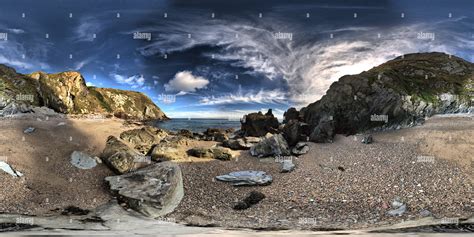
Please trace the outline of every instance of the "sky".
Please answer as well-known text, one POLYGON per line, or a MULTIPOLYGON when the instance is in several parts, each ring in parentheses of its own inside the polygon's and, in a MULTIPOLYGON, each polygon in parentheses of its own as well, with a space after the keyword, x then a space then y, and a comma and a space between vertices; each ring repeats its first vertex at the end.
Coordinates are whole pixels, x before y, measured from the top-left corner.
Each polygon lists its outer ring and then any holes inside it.
POLYGON ((72 70, 81 72, 89 85, 144 92, 171 118, 239 118, 244 114, 271 108, 279 118, 290 107, 300 108, 321 98, 332 83, 343 75, 360 73, 402 54, 435 51, 456 55, 469 61, 474 62, 474 5, 472 0, 308 0, 304 1, 194 0, 84 0, 80 1, 66 0, 1 0, 0 15, 0 64, 11 66, 21 73, 40 71, 51 73, 72 70))

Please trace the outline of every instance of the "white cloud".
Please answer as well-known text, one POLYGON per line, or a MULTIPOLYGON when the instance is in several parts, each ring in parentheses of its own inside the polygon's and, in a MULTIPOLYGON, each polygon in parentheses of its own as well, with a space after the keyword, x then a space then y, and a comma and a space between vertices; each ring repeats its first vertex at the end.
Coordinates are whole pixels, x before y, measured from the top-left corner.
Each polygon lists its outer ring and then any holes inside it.
POLYGON ((200 100, 200 105, 220 105, 231 104, 254 103, 262 104, 273 103, 286 103, 288 99, 285 94, 279 90, 270 90, 266 91, 261 89, 259 92, 255 93, 250 92, 243 94, 239 91, 238 93, 215 97, 213 96, 209 97, 205 97, 200 100))
POLYGON ((91 87, 95 87, 95 84, 91 82, 86 82, 86 86, 91 87))
POLYGON ((209 81, 203 77, 198 76, 194 76, 190 71, 181 71, 183 72, 178 72, 174 77, 174 78, 164 85, 166 91, 175 91, 190 92, 194 92, 198 89, 201 89, 206 87, 209 83, 209 81))
POLYGON ((128 77, 121 75, 117 74, 113 74, 111 75, 116 82, 120 84, 129 85, 133 88, 136 88, 143 87, 143 86, 145 82, 145 77, 144 79, 143 75, 135 75, 128 77))

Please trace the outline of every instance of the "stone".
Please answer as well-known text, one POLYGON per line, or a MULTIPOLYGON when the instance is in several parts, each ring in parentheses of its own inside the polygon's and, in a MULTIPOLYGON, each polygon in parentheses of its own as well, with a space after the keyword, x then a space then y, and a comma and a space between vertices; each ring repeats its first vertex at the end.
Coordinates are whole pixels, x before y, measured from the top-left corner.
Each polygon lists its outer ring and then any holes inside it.
POLYGON ((196 147, 189 150, 187 151, 188 155, 200 158, 216 159, 221 160, 225 160, 225 161, 229 160, 234 157, 230 151, 230 150, 221 147, 209 148, 196 147))
POLYGON ((181 201, 184 193, 182 176, 180 166, 173 162, 160 162, 124 175, 106 177, 105 179, 108 183, 112 192, 119 196, 130 208, 147 216, 153 218, 162 216, 172 212, 178 205, 181 201))
POLYGON ((291 151, 293 155, 297 155, 297 156, 305 154, 309 151, 309 147, 307 143, 303 142, 298 142, 292 149, 291 151))
POLYGON ((160 162, 163 161, 180 160, 184 159, 188 157, 186 152, 181 147, 188 144, 188 139, 181 136, 168 136, 162 140, 151 149, 150 155, 152 160, 160 162))
POLYGON ((142 162, 147 159, 142 155, 131 148, 126 144, 117 138, 113 136, 109 136, 107 140, 105 148, 101 155, 101 158, 108 167, 118 174, 122 174, 133 170, 148 165, 146 164, 150 162, 142 162))
POLYGON ((224 146, 230 148, 234 150, 248 150, 262 140, 261 138, 257 137, 244 137, 242 138, 237 138, 225 140, 222 144, 224 146))
POLYGON ((267 113, 263 114, 262 112, 255 113, 251 113, 244 116, 241 121, 241 129, 245 136, 252 136, 257 137, 264 136, 268 133, 274 133, 278 130, 279 124, 278 119, 272 114, 272 110, 270 108, 267 113))
POLYGON ((332 143, 335 135, 334 122, 332 121, 322 121, 315 127, 310 136, 310 141, 312 141, 318 143, 332 143))
POLYGON ((179 130, 177 135, 182 136, 186 138, 193 138, 193 134, 190 130, 184 129, 180 129, 182 130, 179 130))
POLYGON ((226 133, 227 132, 222 129, 214 128, 208 128, 204 133, 205 140, 209 141, 213 141, 222 142, 229 139, 229 138, 226 133))
POLYGON ((420 216, 425 217, 432 216, 432 213, 428 210, 424 209, 420 211, 420 216))
POLYGON ((164 130, 157 128, 146 126, 146 127, 125 131, 120 134, 120 138, 130 144, 137 150, 143 154, 147 154, 150 150, 153 145, 160 142, 164 138, 168 135, 164 130))
POLYGON ((285 156, 290 155, 290 153, 288 145, 286 141, 282 135, 280 134, 272 134, 268 133, 263 140, 262 140, 257 144, 255 146, 251 147, 250 152, 252 156, 256 156, 260 158, 264 157, 273 156, 285 156))
POLYGON ((264 194, 258 191, 251 191, 244 200, 243 200, 235 204, 233 208, 235 210, 243 210, 247 209, 256 204, 257 204, 266 197, 264 194))
POLYGON ((371 144, 373 141, 373 139, 372 135, 368 135, 364 136, 361 142, 365 144, 371 144))
POLYGON ((10 165, 3 161, 0 161, 0 170, 2 170, 7 173, 14 177, 20 177, 24 175, 21 172, 17 171, 10 166, 10 165))
POLYGON ((281 173, 288 173, 294 170, 295 168, 295 166, 293 162, 291 161, 293 160, 285 160, 282 162, 281 173))
POLYGON ((392 209, 387 212, 387 215, 394 216, 401 216, 406 212, 407 208, 406 204, 405 204, 397 197, 392 201, 391 205, 392 209))
POLYGON ((36 129, 34 127, 29 127, 27 128, 22 132, 26 134, 33 133, 36 129))
POLYGON ((224 182, 229 182, 234 186, 248 186, 263 185, 267 185, 271 184, 272 180, 272 176, 263 171, 259 171, 247 170, 245 171, 238 171, 229 173, 229 174, 217 176, 216 180, 224 182))
POLYGON ((72 155, 71 153, 71 158, 70 163, 74 166, 81 169, 89 169, 93 168, 97 165, 96 160, 96 159, 83 152, 79 151, 73 151, 72 155))

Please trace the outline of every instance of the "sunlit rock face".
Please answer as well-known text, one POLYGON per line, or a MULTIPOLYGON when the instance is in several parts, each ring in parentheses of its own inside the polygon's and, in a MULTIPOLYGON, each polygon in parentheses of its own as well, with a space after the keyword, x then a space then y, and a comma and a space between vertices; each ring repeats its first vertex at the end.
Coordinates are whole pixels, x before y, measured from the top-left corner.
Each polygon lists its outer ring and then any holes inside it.
POLYGON ((168 119, 164 113, 144 94, 137 92, 114 89, 90 87, 87 86, 84 77, 78 72, 71 71, 52 74, 48 74, 43 72, 35 72, 29 75, 23 75, 18 73, 13 69, 0 64, 1 102, 3 108, 12 103, 18 112, 28 112, 32 107, 39 106, 45 106, 61 113, 68 114, 96 114, 109 115, 121 118, 143 120, 163 120, 168 119))

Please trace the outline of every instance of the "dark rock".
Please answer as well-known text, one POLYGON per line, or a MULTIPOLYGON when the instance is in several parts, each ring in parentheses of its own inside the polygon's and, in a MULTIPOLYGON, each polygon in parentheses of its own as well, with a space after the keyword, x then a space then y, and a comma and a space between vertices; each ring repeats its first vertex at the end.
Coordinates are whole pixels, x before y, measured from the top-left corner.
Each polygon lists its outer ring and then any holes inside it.
POLYGON ((373 139, 372 135, 368 135, 364 136, 361 142, 365 144, 371 144, 373 141, 373 139))
POLYGON ((232 208, 235 210, 242 210, 247 209, 254 205, 258 203, 265 198, 265 195, 262 193, 257 191, 253 191, 249 193, 249 194, 243 201, 237 202, 235 206, 232 208))
POLYGON ((204 133, 205 140, 212 141, 222 142, 229 139, 226 133, 223 129, 213 128, 208 128, 204 133))
POLYGON ((291 107, 283 114, 284 118, 284 119, 283 123, 287 123, 291 121, 292 120, 300 120, 300 113, 295 109, 297 108, 291 107))
POLYGON ((182 129, 178 131, 177 135, 182 136, 188 138, 193 138, 193 134, 190 130, 184 129, 182 129))
POLYGON ((310 141, 317 142, 315 143, 320 143, 333 142, 334 134, 335 136, 334 126, 334 122, 332 121, 322 121, 315 127, 310 136, 310 141))
POLYGON ((300 110, 303 120, 311 126, 311 140, 317 142, 331 142, 335 133, 350 135, 374 129, 387 129, 399 127, 407 127, 419 124, 427 117, 440 113, 456 113, 474 111, 471 99, 474 82, 472 78, 474 65, 460 58, 441 53, 420 53, 406 55, 387 62, 361 74, 344 76, 332 84, 324 96, 319 100, 300 110), (334 124, 327 124, 327 118, 334 117, 334 124), (428 75, 429 80, 425 79, 428 75))
POLYGON ((64 208, 62 212, 61 211, 61 215, 86 215, 91 211, 87 210, 74 206, 69 206, 65 208, 64 208))
POLYGON ((173 162, 161 162, 124 175, 106 177, 105 180, 109 183, 111 191, 117 194, 120 200, 125 202, 127 206, 149 217, 155 218, 172 212, 179 204, 183 197, 183 183, 181 171, 179 165, 173 162))
POLYGON ((340 171, 344 172, 345 170, 345 168, 341 166, 339 166, 336 168, 340 171))
POLYGON ((286 156, 290 155, 290 152, 289 147, 286 141, 282 135, 280 134, 272 134, 268 133, 263 140, 262 140, 258 143, 252 147, 251 146, 250 152, 252 156, 256 156, 260 158, 262 157, 275 156, 286 156))
POLYGON ((252 113, 245 115, 241 121, 241 130, 244 132, 245 136, 251 136, 258 137, 266 135, 269 132, 274 133, 278 130, 279 124, 278 120, 272 113, 271 108, 265 115, 260 112, 256 113, 252 113))

